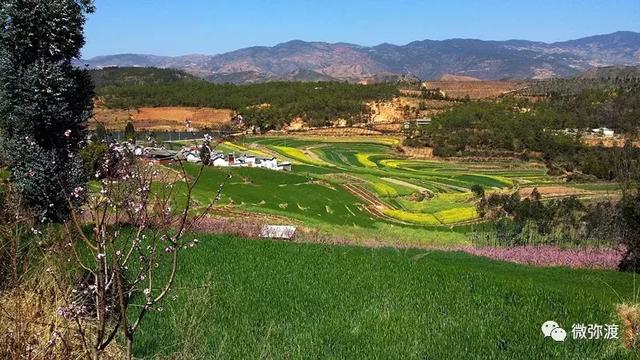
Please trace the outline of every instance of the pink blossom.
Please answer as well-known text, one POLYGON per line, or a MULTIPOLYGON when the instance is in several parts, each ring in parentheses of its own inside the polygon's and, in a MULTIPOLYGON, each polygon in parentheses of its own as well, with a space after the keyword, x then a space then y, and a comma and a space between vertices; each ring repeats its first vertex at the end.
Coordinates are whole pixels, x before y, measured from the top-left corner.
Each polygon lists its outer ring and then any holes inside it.
POLYGON ((82 195, 84 191, 84 188, 79 186, 75 188, 71 194, 74 198, 80 198, 82 195))
POLYGON ((466 247, 460 249, 473 255, 486 257, 496 260, 536 266, 564 266, 573 268, 616 269, 618 265, 626 253, 625 249, 597 249, 593 248, 577 249, 562 249, 551 246, 541 246, 537 247, 529 246, 516 246, 518 247, 501 248, 483 247, 485 248, 466 247))

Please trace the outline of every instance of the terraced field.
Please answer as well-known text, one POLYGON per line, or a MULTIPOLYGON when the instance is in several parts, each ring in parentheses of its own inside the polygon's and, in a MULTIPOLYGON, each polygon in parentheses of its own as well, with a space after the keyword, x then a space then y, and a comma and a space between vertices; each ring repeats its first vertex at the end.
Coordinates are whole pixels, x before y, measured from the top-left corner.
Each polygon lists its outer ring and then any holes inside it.
MULTIPOLYGON (((402 222, 433 225, 457 223, 476 219, 475 206, 470 189, 475 184, 480 184, 488 190, 496 190, 510 188, 517 186, 533 186, 555 183, 552 179, 546 176, 544 168, 521 163, 448 163, 432 161, 403 159, 401 155, 394 151, 393 145, 397 144, 397 140, 390 138, 372 138, 368 137, 345 142, 335 139, 331 141, 299 138, 293 139, 272 138, 252 139, 250 143, 273 151, 300 164, 316 167, 320 166, 333 173, 320 176, 329 181, 358 185, 384 203, 387 208, 382 210, 385 214, 402 222), (298 149, 293 157, 290 149, 298 149)), ((298 172, 305 172, 309 167, 293 167, 298 172)), ((368 205, 381 206, 373 201, 367 201, 368 205)))
MULTIPOLYGON (((250 168, 232 169, 207 168, 195 196, 204 203, 212 196, 227 172, 235 175, 225 190, 223 202, 248 211, 272 214, 298 220, 306 225, 338 226, 344 229, 365 228, 375 231, 381 226, 422 229, 448 229, 477 221, 476 200, 470 189, 478 183, 488 192, 551 187, 556 191, 570 188, 547 175, 544 167, 540 164, 516 161, 494 162, 446 162, 409 159, 397 152, 398 139, 385 137, 321 138, 317 137, 258 137, 219 145, 220 150, 261 155, 272 154, 294 163, 292 174, 250 168)), ((585 190, 580 190, 580 194, 592 195, 598 192, 598 186, 585 190)))

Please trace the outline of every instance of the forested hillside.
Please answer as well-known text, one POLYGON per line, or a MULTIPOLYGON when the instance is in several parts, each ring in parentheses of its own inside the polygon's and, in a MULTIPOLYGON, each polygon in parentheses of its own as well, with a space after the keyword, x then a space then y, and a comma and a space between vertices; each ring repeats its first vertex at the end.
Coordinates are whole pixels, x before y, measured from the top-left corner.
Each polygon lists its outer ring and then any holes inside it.
POLYGON ((195 81, 197 78, 185 72, 179 70, 151 68, 125 67, 121 68, 115 67, 113 68, 107 68, 99 70, 90 70, 89 72, 94 83, 97 88, 102 88, 110 86, 139 85, 166 84, 184 81, 195 81))
MULTIPOLYGON (((151 77, 152 81, 146 80, 138 83, 120 80, 101 80, 97 85, 97 94, 108 108, 154 107, 159 106, 179 106, 225 108, 232 109, 243 115, 249 124, 257 125, 265 129, 279 128, 298 116, 313 126, 326 125, 339 118, 354 122, 369 113, 364 103, 371 101, 379 101, 391 99, 399 94, 396 86, 392 84, 360 85, 335 82, 317 82, 313 83, 291 82, 273 82, 249 85, 215 84, 199 80, 157 81, 158 77, 151 77)), ((175 78, 174 74, 169 74, 162 77, 175 78)))
POLYGON ((584 146, 580 140, 581 134, 593 128, 608 127, 628 138, 637 139, 640 126, 640 82, 627 79, 620 79, 604 81, 589 79, 562 79, 536 83, 527 92, 544 97, 533 103, 526 98, 505 98, 499 101, 481 101, 465 103, 435 117, 431 125, 411 130, 405 143, 412 146, 429 146, 434 148, 434 156, 489 156, 509 153, 527 158, 531 156, 539 156, 553 169, 571 172, 576 171, 610 180, 618 176, 615 169, 625 155, 636 159, 640 158, 640 151, 634 147, 608 149, 584 146))

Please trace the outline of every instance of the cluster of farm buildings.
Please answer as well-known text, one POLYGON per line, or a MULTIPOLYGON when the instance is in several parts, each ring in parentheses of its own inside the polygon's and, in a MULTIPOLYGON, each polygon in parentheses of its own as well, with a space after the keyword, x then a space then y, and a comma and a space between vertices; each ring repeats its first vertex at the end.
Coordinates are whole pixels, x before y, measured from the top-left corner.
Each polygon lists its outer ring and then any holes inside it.
MULTIPOLYGON (((615 131, 611 129, 604 127, 599 128, 589 129, 588 130, 587 128, 586 133, 591 135, 609 138, 611 138, 615 136, 615 131)), ((565 134, 570 135, 574 135, 578 133, 580 131, 577 129, 566 129, 562 131, 565 134)))
MULTIPOLYGON (((225 154, 221 152, 210 151, 208 157, 203 160, 207 162, 203 165, 207 165, 217 167, 249 167, 262 168, 280 171, 291 171, 292 167, 291 162, 279 162, 276 157, 260 157, 253 155, 244 154, 238 155, 234 153, 225 154)), ((182 150, 181 154, 185 157, 186 161, 194 163, 202 163, 203 161, 200 149, 187 149, 182 150)))
MULTIPOLYGON (((204 165, 218 167, 246 167, 261 168, 279 171, 292 171, 292 164, 289 162, 281 162, 275 157, 260 157, 248 154, 239 154, 231 153, 227 154, 206 148, 209 156, 203 157, 201 154, 201 149, 195 148, 184 148, 180 150, 169 150, 164 148, 148 147, 144 147, 137 145, 129 145, 133 148, 128 149, 136 156, 150 158, 162 161, 186 161, 192 163, 204 163, 204 165)), ((121 145, 123 151, 126 145, 121 145)))

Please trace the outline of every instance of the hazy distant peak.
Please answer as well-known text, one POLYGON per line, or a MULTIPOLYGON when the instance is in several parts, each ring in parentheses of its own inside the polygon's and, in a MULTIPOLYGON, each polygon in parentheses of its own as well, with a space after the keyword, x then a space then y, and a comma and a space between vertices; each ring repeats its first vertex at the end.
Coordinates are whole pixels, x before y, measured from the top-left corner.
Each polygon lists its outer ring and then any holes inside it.
POLYGON ((361 81, 392 76, 409 75, 423 79, 438 79, 449 74, 479 79, 517 79, 575 75, 597 66, 626 65, 640 65, 640 33, 620 31, 611 34, 599 35, 561 42, 547 43, 524 40, 488 41, 473 39, 422 40, 400 45, 385 43, 371 47, 345 43, 309 42, 301 40, 294 40, 271 46, 256 46, 216 55, 205 55, 197 54, 173 57, 137 54, 123 54, 98 57, 82 61, 95 68, 115 66, 172 68, 186 71, 197 76, 215 81, 244 83, 280 79, 311 81, 315 79, 330 79, 352 81, 361 81))

